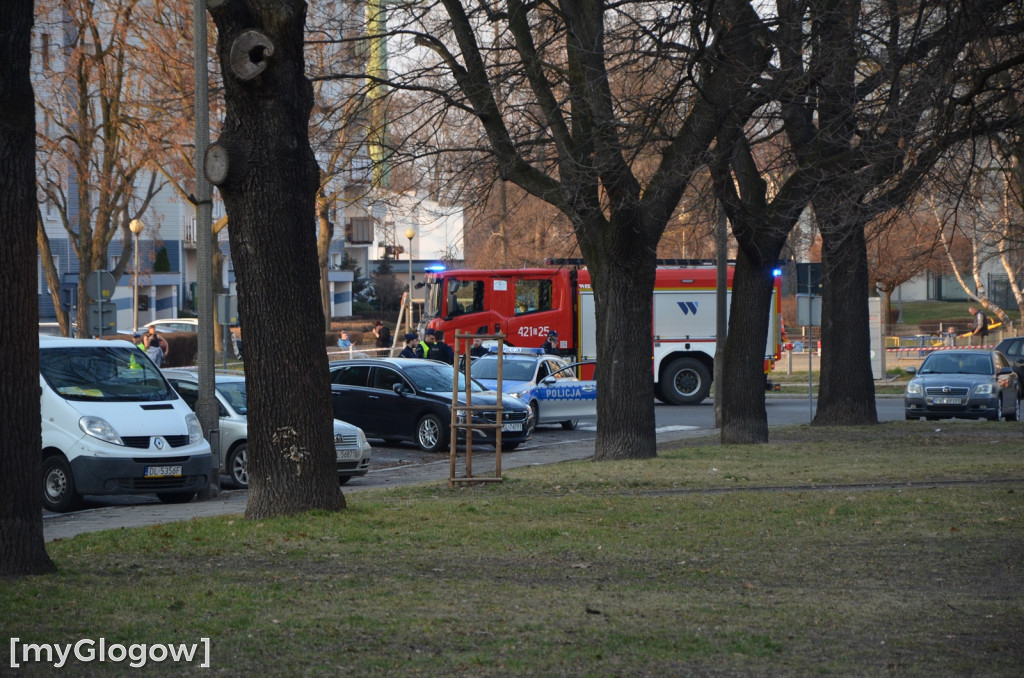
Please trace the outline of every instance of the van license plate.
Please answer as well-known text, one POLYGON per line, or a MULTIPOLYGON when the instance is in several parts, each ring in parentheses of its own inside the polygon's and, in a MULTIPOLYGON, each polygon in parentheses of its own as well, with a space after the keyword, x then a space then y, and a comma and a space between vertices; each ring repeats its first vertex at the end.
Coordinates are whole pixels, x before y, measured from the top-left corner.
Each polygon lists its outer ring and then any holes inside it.
POLYGON ((522 432, 522 423, 507 423, 502 425, 502 432, 522 432))
POLYGON ((956 397, 935 397, 933 403, 939 405, 958 405, 962 404, 960 398, 956 397))
POLYGON ((145 468, 145 478, 158 477, 182 477, 182 466, 178 465, 176 466, 153 466, 145 468))
POLYGON ((336 450, 336 460, 353 460, 359 458, 359 450, 336 450))

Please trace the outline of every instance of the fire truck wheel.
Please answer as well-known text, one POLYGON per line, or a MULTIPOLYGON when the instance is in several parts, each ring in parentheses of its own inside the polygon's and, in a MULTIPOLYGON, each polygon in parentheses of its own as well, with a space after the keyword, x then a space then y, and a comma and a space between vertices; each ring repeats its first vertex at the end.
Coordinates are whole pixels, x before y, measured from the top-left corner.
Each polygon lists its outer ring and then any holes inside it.
POLYGON ((711 383, 711 376, 706 366, 698 360, 690 358, 681 358, 674 361, 666 367, 659 382, 659 391, 664 401, 674 405, 696 404, 701 402, 709 395, 711 383))

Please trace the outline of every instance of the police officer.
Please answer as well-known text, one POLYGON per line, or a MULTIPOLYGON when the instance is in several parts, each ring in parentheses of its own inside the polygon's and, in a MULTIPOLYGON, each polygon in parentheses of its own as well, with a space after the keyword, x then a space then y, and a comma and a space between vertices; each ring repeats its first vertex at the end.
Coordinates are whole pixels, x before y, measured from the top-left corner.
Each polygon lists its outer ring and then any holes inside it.
POLYGON ((554 355, 560 355, 558 344, 558 332, 554 330, 550 330, 547 335, 547 339, 543 345, 544 353, 554 355))
POLYGON ((435 341, 435 330, 428 328, 424 332, 424 339, 420 341, 417 350, 417 357, 423 358, 427 358, 431 347, 435 341))
POLYGON ((402 351, 399 353, 398 357, 403 358, 417 358, 421 356, 417 355, 418 347, 418 334, 414 333, 406 333, 404 337, 406 344, 402 351))
POLYGON ((426 357, 429 359, 444 362, 450 365, 454 364, 454 352, 452 348, 444 342, 444 335, 443 331, 436 331, 434 334, 434 340, 431 344, 426 357))

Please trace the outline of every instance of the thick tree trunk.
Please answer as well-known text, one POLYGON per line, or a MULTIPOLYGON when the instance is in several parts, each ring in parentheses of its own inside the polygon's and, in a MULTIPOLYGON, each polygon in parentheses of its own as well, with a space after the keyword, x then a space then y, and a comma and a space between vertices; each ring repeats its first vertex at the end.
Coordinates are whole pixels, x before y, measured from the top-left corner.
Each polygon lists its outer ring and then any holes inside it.
POLYGON ((652 300, 656 263, 653 256, 645 263, 635 254, 612 259, 613 265, 590 267, 595 299, 597 354, 597 380, 600 385, 597 411, 600 424, 597 433, 594 459, 598 461, 653 458, 656 454, 653 377, 650 350, 635 350, 636 345, 650 346, 653 308, 652 300))
MULTIPOLYGON (((823 286, 822 293, 822 335, 820 389, 813 425, 860 425, 878 423, 870 356, 870 338, 867 299, 869 287, 866 246, 863 227, 857 224, 830 224, 819 217, 823 242, 822 249, 823 286)), ((820 215, 828 210, 815 210, 820 215)))
POLYGON ((764 443, 768 441, 768 432, 763 371, 765 343, 769 326, 769 312, 774 282, 771 267, 755 266, 741 249, 738 255, 734 274, 729 321, 729 331, 726 342, 726 361, 722 367, 723 381, 715 384, 716 392, 723 402, 722 415, 721 442, 731 444, 764 443))
POLYGON ((219 185, 230 221, 230 242, 238 283, 239 318, 245 340, 246 375, 249 398, 249 496, 246 517, 256 519, 317 508, 333 510, 345 506, 336 475, 331 406, 317 261, 315 200, 320 174, 308 140, 307 128, 313 92, 304 74, 303 43, 305 4, 294 0, 254 3, 229 0, 210 9, 218 28, 218 49, 226 90, 226 119, 218 147, 227 150, 227 166, 219 185))
POLYGON ((30 43, 33 20, 33 0, 6 0, 0 8, 0 94, 0 238, 4 242, 5 262, 0 271, 0 321, 5 343, 0 355, 0 492, 0 576, 48 573, 55 569, 44 547, 42 512, 40 410, 38 359, 36 276, 36 210, 34 97, 30 80, 30 43))

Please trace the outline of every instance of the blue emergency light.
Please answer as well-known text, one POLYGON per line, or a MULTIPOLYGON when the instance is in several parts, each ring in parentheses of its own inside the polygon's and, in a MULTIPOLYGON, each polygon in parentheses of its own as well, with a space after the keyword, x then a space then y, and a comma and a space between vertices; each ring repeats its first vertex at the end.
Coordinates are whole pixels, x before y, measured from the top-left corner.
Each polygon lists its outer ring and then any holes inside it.
MULTIPOLYGON (((544 348, 533 348, 504 345, 504 353, 507 354, 534 355, 544 355, 544 348)), ((489 348, 489 352, 493 354, 498 354, 497 346, 495 345, 489 348)))

